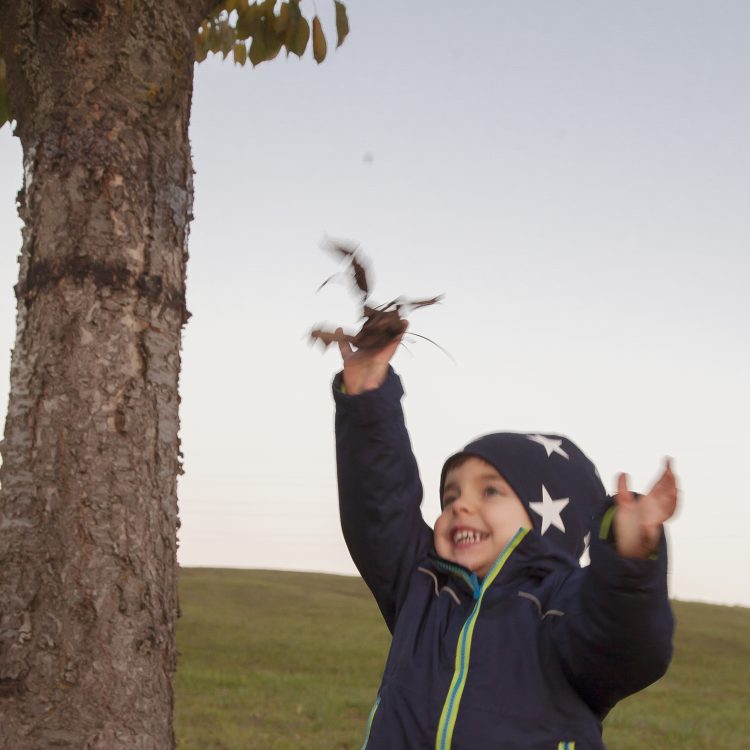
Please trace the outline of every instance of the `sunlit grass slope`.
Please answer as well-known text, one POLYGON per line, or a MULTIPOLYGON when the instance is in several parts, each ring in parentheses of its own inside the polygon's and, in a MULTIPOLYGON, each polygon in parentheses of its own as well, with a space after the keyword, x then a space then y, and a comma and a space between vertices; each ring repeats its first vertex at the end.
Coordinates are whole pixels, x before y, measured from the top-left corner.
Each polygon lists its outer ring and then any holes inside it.
MULTIPOLYGON (((376 607, 360 579, 304 573, 202 569, 182 569, 180 589, 182 616, 178 627, 179 669, 177 679, 176 725, 179 750, 358 750, 362 744, 365 721, 375 696, 390 639, 376 607)), ((607 719, 605 737, 610 750, 750 750, 750 609, 677 602, 675 607, 678 623, 675 658, 669 675, 648 690, 621 703, 607 719)))

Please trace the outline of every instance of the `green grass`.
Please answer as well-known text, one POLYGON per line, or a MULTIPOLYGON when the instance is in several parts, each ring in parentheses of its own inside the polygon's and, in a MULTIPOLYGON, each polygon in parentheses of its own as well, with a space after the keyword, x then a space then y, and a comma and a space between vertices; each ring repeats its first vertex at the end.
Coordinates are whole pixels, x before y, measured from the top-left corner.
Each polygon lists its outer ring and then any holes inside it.
MULTIPOLYGON (((358 750, 362 744, 365 721, 376 693, 390 638, 370 594, 358 578, 302 573, 240 570, 182 569, 180 588, 182 615, 178 628, 179 668, 176 683, 176 731, 180 750, 358 750)), ((674 660, 668 675, 654 686, 619 704, 606 721, 605 740, 610 750, 735 750, 750 748, 750 688, 747 681, 750 662, 750 609, 675 602, 677 629, 674 660)))

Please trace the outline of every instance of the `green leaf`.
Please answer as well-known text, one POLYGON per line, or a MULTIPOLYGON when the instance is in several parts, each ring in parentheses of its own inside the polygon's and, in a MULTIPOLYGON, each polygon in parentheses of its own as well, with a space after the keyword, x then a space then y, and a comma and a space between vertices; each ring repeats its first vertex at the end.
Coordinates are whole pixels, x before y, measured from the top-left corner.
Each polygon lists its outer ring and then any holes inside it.
POLYGON ((233 49, 235 41, 235 30, 225 22, 220 31, 220 37, 221 39, 220 50, 223 54, 223 60, 227 57, 233 49))
POLYGON ((207 51, 217 53, 220 49, 220 43, 221 41, 219 32, 215 26, 211 25, 206 34, 206 45, 207 51))
POLYGON ((264 34, 267 53, 266 60, 271 60, 277 56, 283 43, 283 36, 276 33, 276 17, 270 14, 264 21, 262 28, 262 33, 264 34))
POLYGON ((289 3, 289 16, 284 43, 289 53, 293 53, 299 57, 303 54, 309 41, 310 31, 309 23, 301 14, 300 10, 295 2, 289 3))
POLYGON ((207 21, 204 21, 199 28, 198 32, 195 34, 194 39, 196 62, 201 62, 206 59, 208 50, 207 38, 208 34, 209 25, 207 21))
POLYGON ((268 51, 265 40, 260 19, 256 19, 253 23, 251 29, 252 41, 249 52, 249 60, 254 67, 267 59, 268 51))
POLYGON ((339 0, 334 0, 335 10, 335 16, 337 35, 337 48, 341 46, 349 31, 349 25, 346 8, 339 0))
MULTIPOLYGON (((195 54, 198 62, 205 59, 209 52, 222 53, 224 58, 232 54, 236 64, 244 65, 249 59, 253 66, 277 56, 282 46, 286 46, 287 54, 303 55, 312 36, 314 58, 320 64, 327 56, 327 42, 319 17, 315 16, 311 24, 302 14, 299 7, 300 0, 258 0, 252 3, 248 0, 224 0, 215 6, 210 15, 204 20, 195 36, 195 54), (278 5, 278 15, 274 12, 278 5)), ((340 0, 334 0, 336 13, 337 47, 342 44, 349 31, 346 7, 340 0)))
POLYGON ((282 39, 276 34, 274 25, 275 17, 271 16, 261 19, 257 19, 254 23, 251 30, 252 34, 252 43, 250 48, 249 57, 251 63, 254 67, 261 62, 267 61, 276 57, 282 45, 282 39))
POLYGON ((260 18, 259 7, 255 4, 251 5, 246 5, 237 9, 238 16, 236 24, 236 39, 243 40, 249 38, 252 34, 253 23, 260 18))
POLYGON ((288 3, 282 3, 279 9, 279 13, 274 22, 274 27, 277 34, 283 39, 285 38, 286 32, 290 18, 290 11, 288 3))
POLYGON ((276 3, 276 0, 264 0, 264 2, 260 3, 259 6, 260 15, 266 19, 270 19, 274 18, 274 11, 276 3))
POLYGON ((318 64, 322 63, 326 56, 327 50, 327 45, 320 21, 317 15, 313 19, 312 26, 313 48, 313 54, 315 59, 318 64))
POLYGON ((208 49, 206 42, 206 33, 196 35, 195 40, 195 56, 196 62, 201 62, 206 59, 207 55, 208 49))
POLYGON ((238 41, 234 43, 233 51, 233 55, 235 63, 243 66, 247 59, 247 47, 243 41, 238 41))

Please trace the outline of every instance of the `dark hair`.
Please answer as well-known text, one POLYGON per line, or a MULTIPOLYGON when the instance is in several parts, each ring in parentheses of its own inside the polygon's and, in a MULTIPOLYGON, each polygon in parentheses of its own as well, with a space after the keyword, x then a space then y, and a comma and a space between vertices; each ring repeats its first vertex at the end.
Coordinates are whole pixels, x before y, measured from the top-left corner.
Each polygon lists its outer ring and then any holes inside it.
POLYGON ((479 456, 476 456, 469 453, 458 453, 447 460, 446 464, 444 466, 441 477, 441 484, 439 489, 440 493, 439 502, 440 500, 441 510, 444 506, 443 497, 444 484, 449 472, 460 467, 470 459, 475 458, 482 462, 487 464, 493 468, 495 467, 485 459, 479 456))
POLYGON ((469 454, 460 453, 460 454, 455 455, 447 461, 443 469, 443 476, 446 477, 449 472, 460 467, 469 459, 473 457, 469 454))

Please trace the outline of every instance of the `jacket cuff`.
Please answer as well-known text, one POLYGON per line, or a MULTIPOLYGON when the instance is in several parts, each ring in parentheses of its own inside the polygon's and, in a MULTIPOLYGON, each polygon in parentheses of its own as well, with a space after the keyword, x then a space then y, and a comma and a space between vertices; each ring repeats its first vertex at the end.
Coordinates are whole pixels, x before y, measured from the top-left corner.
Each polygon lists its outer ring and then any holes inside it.
POLYGON ((400 379, 391 366, 383 383, 376 389, 368 390, 356 395, 346 394, 343 382, 343 372, 339 372, 334 378, 332 388, 334 400, 338 412, 345 413, 356 421, 364 423, 376 421, 382 416, 390 413, 400 407, 400 400, 404 393, 400 379))
POLYGON ((617 553, 615 541, 600 538, 592 539, 590 549, 591 567, 598 577, 606 580, 615 588, 624 590, 635 589, 642 591, 663 587, 666 578, 667 560, 667 552, 666 537, 663 530, 656 554, 647 559, 625 558, 617 553))

